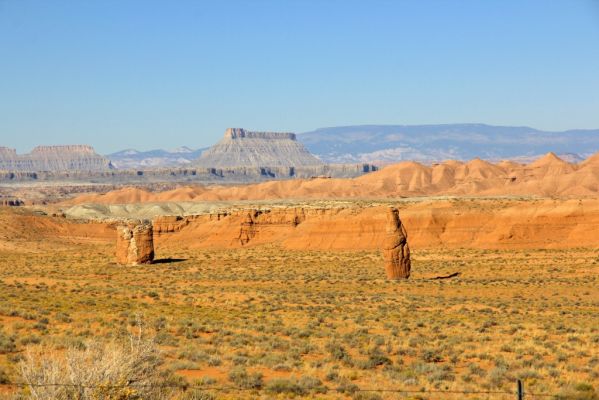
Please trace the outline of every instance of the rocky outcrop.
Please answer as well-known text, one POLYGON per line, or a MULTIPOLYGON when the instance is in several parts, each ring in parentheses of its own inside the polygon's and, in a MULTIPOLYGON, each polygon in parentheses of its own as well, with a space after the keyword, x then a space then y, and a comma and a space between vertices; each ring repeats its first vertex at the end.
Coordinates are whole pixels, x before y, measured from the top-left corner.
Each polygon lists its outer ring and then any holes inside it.
POLYGON ((30 153, 21 155, 17 154, 15 150, 4 147, 0 147, 0 170, 15 172, 64 171, 99 171, 111 169, 112 167, 109 160, 95 152, 91 146, 83 145, 67 145, 65 146, 39 146, 33 149, 30 153))
POLYGON ((0 206, 21 206, 25 204, 24 201, 21 200, 16 198, 0 198, 0 206))
POLYGON ((162 234, 178 232, 184 227, 192 220, 194 216, 187 217, 179 216, 168 216, 158 216, 152 220, 153 231, 155 235, 159 236, 162 234))
POLYGON ((147 222, 140 223, 130 223, 126 225, 117 226, 116 260, 120 265, 129 265, 148 264, 152 262, 154 258, 153 231, 152 224, 147 222))
POLYGON ((244 219, 241 223, 239 235, 239 241, 241 245, 247 244, 250 240, 256 236, 256 229, 254 221, 252 214, 255 216, 260 215, 256 212, 248 212, 244 219))
POLYGON ((403 225, 399 217, 399 213, 397 209, 393 207, 388 208, 387 215, 386 235, 383 244, 383 253, 385 261, 385 270, 388 279, 393 280, 405 279, 409 278, 411 269, 410 252, 407 240, 407 234, 403 225))
POLYGON ((238 128, 230 128, 226 130, 223 140, 202 153, 195 164, 199 166, 218 168, 251 167, 294 167, 318 165, 324 165, 321 161, 307 151, 303 145, 296 140, 296 135, 292 133, 268 132, 253 132, 238 128))

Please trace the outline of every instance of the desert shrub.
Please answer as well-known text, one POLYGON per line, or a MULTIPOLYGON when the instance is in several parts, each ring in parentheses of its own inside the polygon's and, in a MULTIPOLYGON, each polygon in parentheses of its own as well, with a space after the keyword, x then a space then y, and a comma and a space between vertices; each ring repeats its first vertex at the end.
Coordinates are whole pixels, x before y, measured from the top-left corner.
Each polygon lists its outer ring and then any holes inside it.
POLYGON ((428 377, 429 382, 450 381, 455 381, 455 376, 453 372, 449 366, 445 365, 439 367, 435 366, 428 377))
POLYGON ((0 354, 10 353, 16 351, 15 339, 14 336, 9 336, 1 331, 0 332, 0 354))
POLYGON ((335 360, 347 362, 351 362, 351 357, 343 346, 337 342, 333 341, 326 344, 325 348, 330 354, 332 359, 335 360))
POLYGON ((357 364, 358 367, 362 369, 372 369, 382 365, 392 365, 392 361, 377 347, 368 350, 368 358, 365 360, 360 360, 357 364))
POLYGON ((179 353, 178 358, 181 359, 186 359, 193 362, 208 361, 206 360, 210 357, 202 350, 191 347, 186 347, 179 353))
POLYGON ((322 383, 319 379, 311 376, 302 376, 298 382, 299 386, 306 392, 315 393, 326 393, 327 389, 322 383))
POLYGON ((382 398, 379 394, 370 392, 360 392, 356 393, 352 396, 352 400, 382 400, 382 398))
POLYGON ((198 389, 197 389, 193 389, 186 392, 181 396, 181 400, 213 400, 217 398, 212 394, 198 389))
POLYGON ((563 389, 559 394, 555 396, 554 400, 599 400, 599 394, 597 393, 592 385, 585 383, 579 383, 577 385, 563 389))
POLYGON ((33 344, 37 344, 41 343, 41 338, 35 335, 29 335, 20 339, 20 341, 21 345, 25 346, 33 344))
POLYGON ((77 398, 82 400, 93 399, 164 399, 171 390, 161 386, 168 377, 160 375, 158 368, 162 361, 160 353, 153 340, 144 339, 139 335, 122 341, 109 343, 93 342, 86 343, 85 348, 70 348, 64 353, 58 353, 52 349, 41 347, 27 349, 24 359, 19 364, 22 379, 26 384, 31 397, 40 400, 77 398), (69 386, 39 386, 45 383, 64 383, 69 386))
POLYGON ((489 372, 488 379, 490 384, 494 387, 500 387, 507 378, 507 369, 504 367, 495 367, 489 372))
POLYGON ((213 355, 208 358, 207 364, 210 366, 219 366, 223 363, 222 362, 221 358, 217 355, 213 355))
POLYGON ((426 362, 433 362, 437 363, 443 361, 443 357, 442 356, 438 350, 428 349, 427 349, 422 352, 422 359, 426 362))
POLYGON ((339 374, 338 371, 334 370, 329 370, 326 375, 325 378, 325 380, 330 381, 335 381, 339 378, 339 374))
POLYGON ((281 363, 283 364, 278 364, 273 367, 272 369, 275 371, 287 371, 287 372, 292 370, 291 366, 287 365, 289 364, 281 363))
POLYGON ((307 394, 304 389, 300 386, 296 380, 280 378, 271 380, 266 386, 266 391, 279 394, 283 393, 292 394, 303 395, 307 394))
POLYGON ((6 372, 1 366, 0 368, 0 384, 6 384, 10 382, 10 380, 7 373, 6 372))
POLYGON ((239 355, 236 355, 231 358, 232 363, 237 366, 242 365, 248 365, 250 361, 248 357, 239 355))
POLYGON ((168 346, 176 346, 178 343, 178 339, 169 333, 165 331, 159 331, 156 335, 155 339, 158 344, 168 346))
POLYGON ((470 374, 480 376, 478 377, 483 377, 486 375, 486 371, 476 364, 474 364, 472 363, 468 365, 468 369, 470 374))
POLYGON ((229 380, 239 387, 247 389, 260 389, 263 385, 263 378, 262 374, 256 372, 252 373, 248 373, 246 369, 242 367, 235 367, 229 371, 229 380))
POLYGON ((346 379, 341 379, 339 386, 336 389, 337 392, 340 393, 350 394, 355 393, 359 390, 359 387, 348 380, 346 379))
POLYGON ((61 312, 58 312, 55 316, 56 320, 63 323, 71 323, 72 321, 72 319, 69 314, 61 312))

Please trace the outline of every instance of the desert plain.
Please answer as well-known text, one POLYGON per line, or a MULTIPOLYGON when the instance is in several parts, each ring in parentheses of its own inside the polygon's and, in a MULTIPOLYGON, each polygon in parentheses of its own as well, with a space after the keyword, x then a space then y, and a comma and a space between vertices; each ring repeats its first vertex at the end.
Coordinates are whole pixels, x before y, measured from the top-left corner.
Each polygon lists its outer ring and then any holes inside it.
MULTIPOLYGON (((423 193, 401 197, 402 178, 415 187, 432 178, 415 169, 406 177, 406 165, 393 166, 355 179, 288 181, 229 187, 185 187, 159 193, 133 187, 66 198, 50 204, 0 208, 0 385, 2 395, 19 397, 23 364, 40 348, 58 358, 91 342, 110 343, 140 331, 158 346, 159 368, 162 398, 199 399, 307 398, 330 399, 515 399, 517 379, 523 382, 528 398, 595 399, 599 372, 599 202, 590 183, 578 193, 557 191, 555 182, 572 182, 574 170, 553 172, 551 168, 564 163, 547 156, 543 177, 512 194, 479 185, 510 180, 489 175, 497 170, 475 161, 476 171, 462 187, 476 188, 475 193, 423 193), (115 262, 116 227, 125 219, 153 219, 155 263, 125 267, 115 262), (385 278, 381 245, 388 206, 397 207, 411 247, 411 278, 393 282, 385 278)), ((134 383, 132 394, 113 393, 113 398, 136 398, 134 383)))

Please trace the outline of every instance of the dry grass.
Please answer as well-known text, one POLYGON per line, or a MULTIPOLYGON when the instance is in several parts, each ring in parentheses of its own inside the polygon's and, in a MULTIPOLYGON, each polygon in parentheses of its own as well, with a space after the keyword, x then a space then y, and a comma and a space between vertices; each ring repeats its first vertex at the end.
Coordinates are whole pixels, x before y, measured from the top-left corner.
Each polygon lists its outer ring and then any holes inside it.
POLYGON ((274 246, 236 250, 163 250, 158 256, 182 261, 124 268, 113 264, 112 246, 93 244, 65 245, 47 254, 22 250, 0 251, 0 381, 20 379, 18 366, 29 347, 41 345, 56 352, 85 347, 90 341, 109 343, 126 336, 138 325, 136 315, 142 315, 163 353, 162 373, 182 376, 194 385, 244 387, 245 391, 188 391, 179 398, 230 398, 398 398, 398 394, 356 394, 355 388, 447 390, 514 391, 516 378, 524 380, 526 389, 537 393, 592 396, 599 378, 599 254, 593 249, 505 251, 413 249, 413 276, 408 282, 393 283, 383 280, 382 258, 377 252, 330 252, 286 251, 274 246), (461 271, 460 278, 438 281, 427 278, 461 271))

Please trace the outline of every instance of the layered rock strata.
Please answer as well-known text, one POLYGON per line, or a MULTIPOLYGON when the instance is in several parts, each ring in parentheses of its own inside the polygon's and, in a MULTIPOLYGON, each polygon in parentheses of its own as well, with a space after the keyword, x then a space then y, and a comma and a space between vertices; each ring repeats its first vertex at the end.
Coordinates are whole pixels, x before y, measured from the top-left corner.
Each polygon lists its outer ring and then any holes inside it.
POLYGON ((96 153, 91 146, 83 145, 67 145, 65 146, 41 146, 35 147, 29 154, 17 154, 15 150, 4 147, 0 147, 0 170, 12 172, 71 171, 97 171, 108 170, 112 168, 110 161, 106 158, 96 153))
POLYGON ((153 231, 152 224, 147 222, 140 223, 130 223, 126 225, 117 226, 116 260, 120 265, 130 265, 147 264, 152 263, 154 256, 153 231))
POLYGON ((300 143, 296 139, 296 135, 292 133, 270 132, 253 132, 238 128, 229 128, 221 141, 202 153, 195 163, 199 166, 218 168, 251 167, 295 167, 317 165, 323 165, 323 162, 314 156, 300 143))
POLYGON ((152 220, 153 231, 155 235, 159 236, 162 234, 178 232, 184 227, 188 225, 190 221, 192 221, 195 216, 181 217, 183 216, 173 216, 166 215, 162 216, 158 216, 152 220))
POLYGON ((334 165, 317 165, 293 167, 267 167, 195 168, 172 168, 141 170, 121 170, 75 171, 12 171, 0 169, 0 182, 59 182, 63 181, 88 183, 86 182, 117 184, 145 184, 165 182, 208 183, 225 181, 231 183, 246 183, 277 179, 309 179, 317 177, 349 178, 359 176, 379 169, 373 164, 336 164, 334 165))
POLYGON ((407 240, 407 234, 403 225, 399 217, 398 209, 390 206, 387 212, 386 235, 383 244, 383 252, 385 263, 385 270, 388 279, 393 280, 405 279, 409 278, 411 269, 410 252, 407 240))
POLYGON ((247 213, 240 227, 239 238, 238 238, 241 245, 247 244, 251 239, 255 237, 256 233, 256 229, 254 221, 252 215, 256 216, 260 215, 256 212, 251 213, 247 213))

